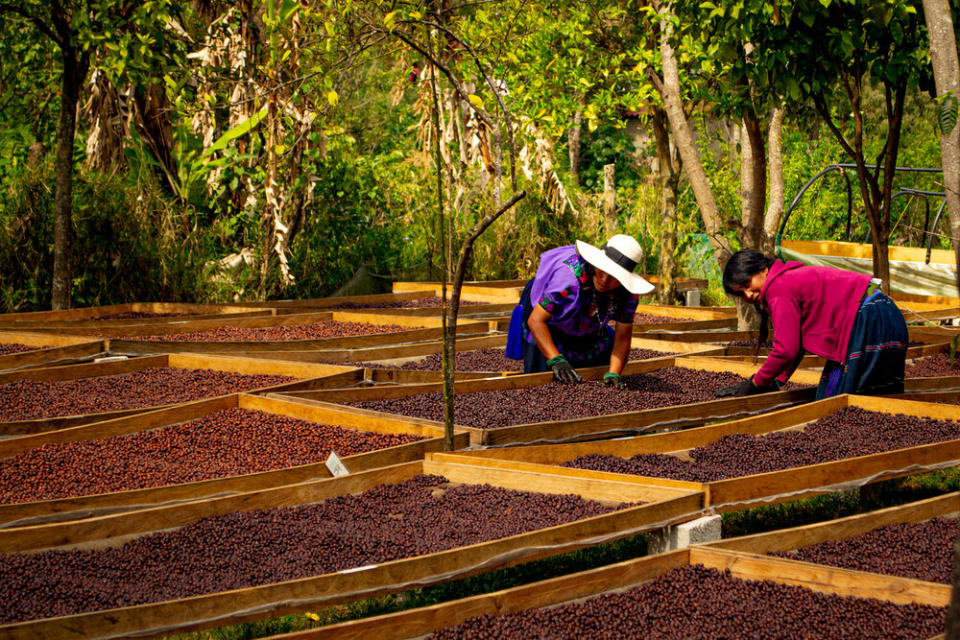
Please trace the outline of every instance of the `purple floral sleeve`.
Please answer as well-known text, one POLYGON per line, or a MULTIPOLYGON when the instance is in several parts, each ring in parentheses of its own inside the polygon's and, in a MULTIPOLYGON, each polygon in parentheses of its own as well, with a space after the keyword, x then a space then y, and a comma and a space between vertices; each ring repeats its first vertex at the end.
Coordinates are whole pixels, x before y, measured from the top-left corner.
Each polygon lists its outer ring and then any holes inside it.
POLYGON ((551 316, 562 316, 566 308, 577 298, 574 285, 557 291, 546 291, 541 296, 538 305, 545 309, 551 316))

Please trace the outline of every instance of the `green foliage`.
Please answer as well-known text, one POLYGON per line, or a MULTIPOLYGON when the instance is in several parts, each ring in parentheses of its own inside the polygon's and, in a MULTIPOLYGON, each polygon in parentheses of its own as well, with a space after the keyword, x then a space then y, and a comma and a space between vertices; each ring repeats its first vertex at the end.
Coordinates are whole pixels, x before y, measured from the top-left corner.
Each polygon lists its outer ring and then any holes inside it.
MULTIPOLYGON (((615 165, 616 185, 618 189, 628 189, 636 187, 641 179, 641 175, 635 163, 634 142, 630 137, 626 128, 612 124, 597 125, 595 130, 583 139, 581 149, 581 184, 586 191, 602 192, 604 188, 604 180, 603 176, 604 166, 611 163, 615 165)), ((569 156, 565 154, 558 165, 562 168, 569 168, 569 156)))
MULTIPOLYGON (((868 236, 869 229, 854 169, 846 171, 846 180, 840 171, 832 171, 815 182, 798 203, 787 224, 783 238, 803 240, 827 239, 863 242, 868 236), (849 180, 852 197, 851 232, 847 238, 847 180, 849 180)), ((798 123, 785 127, 783 141, 784 179, 788 205, 806 182, 827 165, 849 162, 823 123, 814 122, 806 125, 798 123)), ((937 135, 930 123, 936 107, 922 96, 908 98, 898 165, 915 167, 938 167, 941 162, 937 135)), ((897 198, 892 204, 892 243, 922 247, 926 240, 922 233, 924 225, 933 223, 933 214, 927 215, 924 199, 913 196, 897 198)), ((895 176, 895 191, 904 188, 938 191, 943 189, 940 174, 930 174, 899 172, 895 176)), ((868 89, 865 98, 872 111, 883 108, 876 104, 883 99, 877 90, 868 89)), ((867 156, 875 156, 880 150, 878 138, 865 140, 867 156)), ((946 247, 947 238, 940 237, 933 247, 946 247)), ((939 232, 946 235, 946 220, 942 220, 939 232)), ((933 200, 929 203, 935 213, 937 201, 933 200)))
MULTIPOLYGON (((80 306, 101 305, 132 301, 179 301, 201 299, 206 295, 203 282, 199 275, 203 265, 193 238, 179 236, 172 227, 174 222, 167 213, 167 205, 155 192, 143 191, 143 185, 127 185, 122 178, 90 174, 76 177, 74 191, 76 276, 73 285, 73 303, 80 306)), ((48 164, 12 179, 0 196, 0 271, 5 275, 0 293, 0 308, 4 312, 39 310, 49 305, 53 256, 52 239, 53 181, 48 164)))
POLYGON ((723 514, 723 538, 730 538, 779 529, 810 524, 912 502, 955 491, 960 487, 960 467, 942 470, 881 482, 839 493, 835 493, 723 514))
POLYGON ((376 273, 389 274, 397 269, 406 246, 404 240, 410 232, 397 212, 402 206, 389 192, 381 188, 385 181, 397 178, 404 169, 401 156, 389 155, 370 158, 355 155, 345 149, 333 152, 317 166, 316 180, 313 184, 314 201, 307 211, 305 225, 293 246, 290 259, 291 269, 297 280, 297 295, 301 297, 318 297, 329 294, 352 277, 361 265, 366 265, 376 273))
POLYGON ((53 138, 59 102, 56 69, 58 64, 55 45, 48 40, 22 37, 31 30, 22 20, 5 16, 0 21, 0 185, 24 169, 32 143, 49 146, 53 138))
MULTIPOLYGON (((247 247, 259 252, 268 245, 262 194, 268 153, 264 91, 252 96, 252 119, 230 127, 232 90, 243 77, 284 88, 291 105, 317 113, 313 126, 301 132, 286 114, 276 148, 281 180, 290 179, 292 198, 304 196, 302 213, 291 213, 290 267, 299 284, 273 293, 296 297, 325 295, 339 288, 364 264, 377 274, 436 279, 440 248, 431 160, 421 152, 417 78, 410 69, 424 61, 409 51, 371 47, 371 34, 422 34, 440 19, 430 4, 306 3, 277 0, 255 2, 257 49, 249 52, 249 67, 201 66, 174 29, 160 28, 172 5, 167 1, 142 3, 121 15, 108 15, 113 5, 105 0, 86 0, 87 15, 74 17, 78 41, 98 53, 97 64, 119 83, 130 81, 137 92, 149 82, 164 82, 174 171, 172 192, 163 194, 164 172, 150 141, 133 128, 124 140, 125 163, 112 178, 89 173, 77 182, 77 303, 137 296, 226 300, 257 295, 259 265, 215 278, 206 264, 247 247), (127 247, 161 283, 151 288, 118 281, 99 243, 127 247), (167 238, 162 270, 153 249, 132 239, 138 228, 167 238), (215 132, 205 144, 193 121, 199 107, 210 106, 215 132), (114 212, 139 206, 161 221, 121 220, 114 212), (295 55, 299 72, 288 75, 295 55)), ((519 143, 531 142, 523 126, 537 124, 578 213, 552 211, 537 177, 519 180, 531 195, 478 240, 468 277, 477 279, 531 276, 541 251, 579 238, 600 242, 605 232, 599 206, 603 164, 615 163, 619 228, 638 237, 646 250, 646 272, 656 272, 662 219, 655 179, 648 167, 653 145, 637 147, 627 123, 644 128, 649 106, 659 102, 645 71, 659 71, 659 16, 650 6, 606 1, 587 5, 548 1, 532 5, 512 0, 490 4, 468 4, 444 16, 444 24, 471 46, 504 86, 519 143), (575 112, 584 109, 580 186, 569 185, 566 137, 575 112)), ((739 219, 739 151, 716 123, 751 108, 761 113, 772 97, 785 97, 795 106, 783 132, 787 199, 820 167, 845 159, 827 129, 798 104, 820 90, 833 99, 836 86, 822 68, 815 78, 802 78, 801 67, 824 57, 794 55, 801 45, 786 40, 796 35, 808 46, 821 28, 826 50, 837 56, 866 46, 872 79, 909 78, 912 96, 924 86, 922 32, 909 0, 769 3, 758 0, 702 1, 676 2, 675 41, 688 105, 710 104, 710 109, 693 111, 702 157, 721 211, 733 224, 739 219), (755 43, 755 53, 746 57, 743 42, 755 43)), ((8 244, 18 234, 27 234, 31 263, 49 271, 49 169, 24 168, 30 143, 52 149, 58 63, 54 45, 12 18, 1 25, 0 54, 4 70, 0 92, 0 177, 8 244)), ((809 191, 790 220, 787 238, 844 238, 847 190, 836 173, 809 191)), ((686 276, 707 278, 712 288, 704 301, 726 303, 701 236, 703 226, 691 192, 680 182, 677 258, 686 276)), ((900 164, 936 166, 938 159, 935 124, 950 126, 949 99, 933 106, 919 95, 907 106, 900 164)), ((4 280, 6 308, 38 308, 49 288, 38 273, 11 262, 11 277, 4 280)), ((904 198, 894 201, 895 242, 917 243, 925 212, 918 201, 904 198)), ((471 92, 485 109, 496 110, 496 100, 468 55, 450 55, 453 69, 471 82, 471 92)), ((453 221, 458 234, 477 220, 493 200, 477 188, 453 221)), ((177 16, 195 43, 203 43, 218 6, 177 16)), ((884 96, 866 83, 863 97, 868 129, 880 127, 884 96)), ((867 227, 855 185, 852 239, 863 240, 867 227)), ((464 175, 470 184, 483 184, 483 169, 471 166, 464 175)), ((864 153, 876 157, 884 141, 868 136, 864 153)), ((235 12, 220 27, 239 29, 240 19, 235 12)), ((77 163, 83 160, 83 129, 78 134, 77 163)), ((935 184, 901 182, 897 185, 936 188, 935 184)), ((37 10, 43 3, 31 0, 23 6, 37 10)))

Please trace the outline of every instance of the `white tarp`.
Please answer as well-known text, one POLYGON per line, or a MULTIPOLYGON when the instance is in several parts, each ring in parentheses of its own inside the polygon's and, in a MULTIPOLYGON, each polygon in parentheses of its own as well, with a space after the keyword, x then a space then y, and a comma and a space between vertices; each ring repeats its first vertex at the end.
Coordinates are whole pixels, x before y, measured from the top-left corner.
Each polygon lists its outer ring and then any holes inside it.
MULTIPOLYGON (((956 297, 957 293, 955 266, 947 264, 927 264, 919 262, 890 260, 891 291, 914 295, 956 297)), ((872 259, 804 254, 779 245, 777 249, 777 256, 783 260, 796 260, 808 265, 829 266, 862 273, 873 274, 872 259)))

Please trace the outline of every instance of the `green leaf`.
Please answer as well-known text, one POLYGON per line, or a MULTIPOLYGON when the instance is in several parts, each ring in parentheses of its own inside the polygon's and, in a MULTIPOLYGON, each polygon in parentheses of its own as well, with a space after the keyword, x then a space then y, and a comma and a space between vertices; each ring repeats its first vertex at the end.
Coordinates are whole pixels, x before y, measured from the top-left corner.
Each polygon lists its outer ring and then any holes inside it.
POLYGON ((300 7, 300 3, 293 0, 284 0, 281 6, 280 13, 280 21, 287 21, 300 7))
POLYGON ((949 135, 957 124, 958 116, 958 100, 951 90, 939 98, 938 123, 943 135, 949 135))
POLYGON ((892 22, 889 27, 890 34, 895 44, 899 45, 902 43, 904 35, 902 25, 898 22, 892 22))
POLYGON ((267 114, 267 106, 263 108, 233 128, 226 132, 204 151, 201 157, 201 162, 214 153, 227 147, 230 142, 245 135, 259 124, 267 114))
POLYGON ((385 15, 384 20, 384 27, 388 32, 392 32, 395 26, 396 18, 398 11, 393 11, 385 15))

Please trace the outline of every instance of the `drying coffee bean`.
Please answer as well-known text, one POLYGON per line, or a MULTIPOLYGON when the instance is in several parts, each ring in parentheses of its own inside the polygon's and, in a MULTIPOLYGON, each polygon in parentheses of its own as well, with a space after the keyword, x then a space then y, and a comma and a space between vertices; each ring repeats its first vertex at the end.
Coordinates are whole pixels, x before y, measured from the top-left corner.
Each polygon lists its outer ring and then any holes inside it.
POLYGON ((787 552, 777 552, 770 554, 821 564, 946 584, 950 584, 952 575, 953 545, 960 529, 957 518, 935 518, 921 523, 899 523, 883 526, 855 537, 836 541, 829 541, 787 552))
POLYGON ((185 423, 138 433, 102 439, 50 444, 0 460, 0 503, 26 502, 154 487, 262 472, 325 461, 332 449, 343 457, 417 441, 423 437, 406 434, 384 434, 359 431, 246 409, 228 409, 185 423))
POLYGON ((300 325, 249 328, 226 326, 201 331, 180 333, 136 336, 128 339, 146 341, 177 342, 227 342, 248 341, 253 342, 307 340, 335 337, 357 336, 399 332, 409 330, 411 328, 395 325, 379 325, 330 320, 300 325))
POLYGON ((10 354, 30 351, 42 348, 43 347, 29 346, 21 344, 11 343, 0 343, 0 355, 5 355, 10 354))
MULTIPOLYGON (((625 388, 619 389, 592 380, 572 386, 551 384, 515 389, 455 394, 455 422, 461 425, 482 428, 493 428, 517 424, 579 418, 715 400, 714 394, 717 389, 744 381, 742 377, 732 373, 702 371, 677 367, 667 367, 643 374, 624 376, 625 388)), ((374 410, 443 421, 442 395, 436 392, 391 399, 354 402, 346 404, 374 410)), ((800 385, 788 384, 786 388, 796 388, 800 385)))
MULTIPOLYGON (((415 300, 380 302, 344 302, 339 304, 335 307, 329 307, 332 309, 355 309, 378 308, 438 308, 442 306, 442 299, 438 296, 428 296, 415 300)), ((471 306, 475 306, 488 303, 472 301, 468 301, 460 299, 460 307, 471 306)), ((447 303, 449 306, 449 298, 447 303)))
MULTIPOLYGON (((488 371, 492 372, 507 371, 521 371, 523 367, 523 361, 506 357, 504 349, 483 348, 475 350, 456 352, 455 371, 488 371)), ((428 355, 421 359, 393 366, 385 367, 408 370, 440 371, 442 367, 442 354, 437 353, 428 355)), ((672 354, 643 349, 632 349, 629 354, 630 361, 666 356, 672 354)), ((373 363, 364 363, 364 366, 375 368, 386 366, 373 363)))
POLYGON ((573 495, 552 495, 510 490, 486 485, 455 485, 438 476, 418 476, 404 482, 379 486, 357 495, 340 495, 321 503, 226 514, 201 520, 177 529, 141 536, 118 547, 94 550, 54 550, 33 554, 0 555, 0 624, 168 600, 312 576, 479 543, 608 513, 616 509, 573 495))
POLYGON ((955 376, 960 375, 960 358, 954 358, 952 363, 948 354, 942 353, 915 359, 911 362, 907 363, 905 370, 905 376, 908 378, 929 377, 955 376))
POLYGON ((727 572, 692 565, 670 571, 638 587, 622 592, 602 595, 585 601, 497 616, 487 614, 429 635, 430 640, 469 640, 547 638, 562 640, 580 640, 584 638, 657 639, 798 639, 926 639, 943 631, 946 608, 921 605, 899 605, 879 600, 839 596, 769 581, 751 581, 734 578, 727 572))
POLYGON ((673 323, 696 320, 693 318, 676 317, 662 316, 653 314, 649 314, 638 311, 634 314, 633 324, 638 325, 653 325, 673 323))
POLYGON ((700 482, 708 482, 833 461, 960 438, 960 422, 944 420, 936 420, 900 414, 888 414, 868 411, 854 407, 847 407, 807 425, 802 431, 780 431, 758 436, 742 433, 725 436, 712 444, 690 450, 691 462, 673 456, 660 454, 641 454, 628 459, 607 455, 590 454, 568 462, 564 466, 700 482))
POLYGON ((190 401, 294 381, 293 377, 274 375, 251 375, 222 371, 165 367, 153 367, 131 373, 51 382, 22 380, 0 385, 0 422, 27 420, 69 415, 76 415, 146 407, 190 401))

